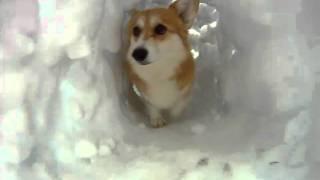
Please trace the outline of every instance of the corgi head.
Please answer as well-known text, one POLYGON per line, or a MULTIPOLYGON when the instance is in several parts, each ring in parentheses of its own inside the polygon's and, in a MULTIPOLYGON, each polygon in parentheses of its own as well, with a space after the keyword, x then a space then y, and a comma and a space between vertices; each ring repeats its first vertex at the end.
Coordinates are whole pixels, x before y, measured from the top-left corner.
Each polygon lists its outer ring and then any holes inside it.
POLYGON ((184 60, 190 53, 190 50, 188 42, 188 30, 192 25, 197 14, 199 4, 199 0, 177 0, 167 8, 156 8, 139 11, 134 12, 128 24, 128 44, 127 57, 128 61, 137 65, 144 65, 155 64, 159 62, 167 61, 171 62, 184 60))

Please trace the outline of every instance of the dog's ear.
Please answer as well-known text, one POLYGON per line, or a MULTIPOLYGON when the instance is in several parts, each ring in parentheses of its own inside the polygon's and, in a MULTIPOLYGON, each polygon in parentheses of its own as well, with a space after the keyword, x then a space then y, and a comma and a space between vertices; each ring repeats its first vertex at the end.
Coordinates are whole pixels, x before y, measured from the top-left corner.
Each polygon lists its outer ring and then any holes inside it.
POLYGON ((192 25, 197 15, 199 7, 200 0, 176 0, 176 1, 172 3, 169 7, 169 9, 173 9, 179 16, 182 20, 188 29, 191 28, 192 25))

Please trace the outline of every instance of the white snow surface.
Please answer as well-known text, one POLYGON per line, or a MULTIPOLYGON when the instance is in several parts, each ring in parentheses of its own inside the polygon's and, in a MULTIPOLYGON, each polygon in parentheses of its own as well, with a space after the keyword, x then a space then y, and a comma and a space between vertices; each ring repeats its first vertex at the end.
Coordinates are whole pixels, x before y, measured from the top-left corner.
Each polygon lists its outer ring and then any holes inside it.
POLYGON ((315 180, 320 178, 320 125, 319 121, 320 93, 320 24, 318 20, 320 3, 316 0, 201 0, 199 15, 190 33, 197 69, 197 78, 192 102, 180 119, 161 129, 152 129, 145 125, 145 117, 132 111, 128 106, 126 92, 126 82, 120 66, 123 56, 122 51, 126 20, 133 8, 140 9, 168 4, 170 0, 12 0, 0 2, 0 173, 0 180, 85 180, 89 179, 102 180, 315 180))

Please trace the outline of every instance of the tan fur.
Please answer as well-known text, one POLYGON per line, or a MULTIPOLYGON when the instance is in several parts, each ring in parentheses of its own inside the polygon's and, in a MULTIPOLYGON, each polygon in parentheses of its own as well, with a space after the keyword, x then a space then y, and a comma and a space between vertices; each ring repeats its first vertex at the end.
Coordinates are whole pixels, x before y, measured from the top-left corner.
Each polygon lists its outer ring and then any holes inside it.
MULTIPOLYGON (((149 22, 149 18, 156 15, 160 18, 163 24, 167 26, 170 33, 175 33, 179 35, 183 41, 186 49, 190 50, 190 46, 188 42, 188 32, 181 20, 177 16, 173 5, 171 8, 167 9, 163 8, 159 8, 151 9, 143 11, 136 11, 133 17, 128 25, 128 30, 129 40, 132 36, 132 30, 135 25, 137 25, 137 20, 141 17, 146 18, 145 22, 147 22, 144 28, 144 32, 145 38, 153 38, 159 41, 165 39, 167 35, 161 37, 157 37, 153 36, 153 29, 148 22, 149 22)), ((191 54, 188 52, 188 58, 182 63, 177 67, 176 73, 172 75, 171 79, 176 80, 178 85, 181 90, 186 87, 192 84, 192 82, 194 79, 194 61, 191 54)), ((147 84, 140 78, 137 75, 132 69, 130 63, 125 63, 126 69, 128 73, 130 79, 132 83, 136 84, 138 89, 143 93, 147 94, 147 84)))
MULTIPOLYGON (((199 9, 199 6, 200 0, 193 0, 191 3, 193 4, 192 8, 190 12, 193 13, 194 18, 195 17, 199 9)), ((178 0, 176 1, 170 5, 169 9, 170 9, 179 14, 178 5, 178 0)), ((190 28, 192 24, 186 24, 184 25, 188 28, 190 28)))
POLYGON ((165 37, 169 35, 166 35, 162 37, 157 37, 153 35, 153 27, 151 27, 149 23, 148 25, 149 19, 149 18, 153 16, 157 16, 159 17, 161 22, 168 27, 168 32, 178 34, 184 42, 185 46, 189 49, 188 36, 188 31, 184 24, 183 23, 179 18, 176 13, 174 9, 168 8, 170 9, 162 8, 155 8, 153 9, 147 9, 149 10, 135 12, 131 20, 129 21, 128 26, 128 34, 129 40, 132 36, 132 30, 137 23, 137 20, 142 17, 147 19, 144 21, 147 22, 147 23, 143 30, 144 30, 145 38, 153 38, 157 40, 161 40, 167 38, 165 37))
POLYGON ((172 78, 173 79, 177 82, 179 89, 182 90, 189 87, 191 88, 191 86, 194 80, 195 76, 195 66, 194 61, 191 55, 189 55, 189 58, 184 61, 177 67, 176 72, 172 78))
MULTIPOLYGON (((151 124, 155 127, 160 127, 166 124, 166 122, 159 113, 160 109, 165 107, 172 108, 172 112, 173 116, 179 115, 184 108, 187 100, 189 98, 195 76, 195 65, 194 60, 190 51, 191 49, 188 40, 188 24, 183 20, 178 11, 177 1, 167 8, 155 8, 142 11, 134 11, 127 27, 128 32, 128 40, 138 41, 140 37, 133 37, 133 31, 134 27, 139 27, 143 21, 143 27, 141 27, 141 36, 143 37, 143 41, 148 41, 154 43, 161 43, 166 41, 169 46, 165 45, 164 47, 171 47, 170 45, 171 44, 177 44, 172 47, 181 47, 172 52, 174 54, 180 52, 179 58, 175 61, 164 61, 161 63, 155 62, 152 64, 145 66, 137 66, 135 62, 127 61, 124 64, 124 68, 127 73, 130 83, 136 86, 139 91, 145 97, 153 100, 154 105, 148 106, 149 113, 151 113, 151 124), (158 35, 154 33, 154 28, 159 23, 163 24, 167 29, 166 34, 162 35, 158 35), (176 39, 168 41, 167 41, 173 34, 176 39), (168 100, 163 101, 160 97, 164 97, 168 100), (178 39, 181 45, 175 43, 177 39, 178 39), (169 63, 165 65, 163 62, 169 63)), ((199 0, 191 0, 195 5, 195 6, 191 13, 197 14, 198 8, 199 0)), ((175 56, 164 56, 162 57, 175 57, 175 56)), ((166 52, 166 50, 161 52, 166 52)))

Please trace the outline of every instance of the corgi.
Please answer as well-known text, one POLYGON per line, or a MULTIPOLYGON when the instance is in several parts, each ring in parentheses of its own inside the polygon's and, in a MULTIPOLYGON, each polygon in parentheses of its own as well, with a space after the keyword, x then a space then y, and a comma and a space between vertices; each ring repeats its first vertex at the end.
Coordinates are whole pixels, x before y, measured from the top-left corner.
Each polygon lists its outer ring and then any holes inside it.
POLYGON ((138 11, 133 12, 127 26, 127 42, 125 68, 131 87, 135 86, 139 93, 142 100, 146 106, 151 125, 156 128, 165 126, 168 122, 162 114, 163 110, 167 110, 173 118, 177 118, 184 110, 191 98, 191 94, 194 78, 195 80, 195 65, 191 50, 191 46, 188 41, 188 31, 191 27, 196 17, 199 7, 199 0, 176 0, 167 7, 161 8, 155 8, 138 11))

